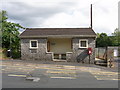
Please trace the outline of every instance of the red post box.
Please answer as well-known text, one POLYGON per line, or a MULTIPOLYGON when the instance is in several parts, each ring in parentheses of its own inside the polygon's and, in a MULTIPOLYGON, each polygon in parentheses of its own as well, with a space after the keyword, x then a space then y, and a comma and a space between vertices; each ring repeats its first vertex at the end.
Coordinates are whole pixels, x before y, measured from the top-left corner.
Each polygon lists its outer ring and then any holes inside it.
POLYGON ((91 55, 92 53, 92 48, 88 48, 88 55, 91 55))
POLYGON ((90 56, 92 53, 92 48, 88 48, 88 52, 89 58, 89 65, 91 63, 90 56))

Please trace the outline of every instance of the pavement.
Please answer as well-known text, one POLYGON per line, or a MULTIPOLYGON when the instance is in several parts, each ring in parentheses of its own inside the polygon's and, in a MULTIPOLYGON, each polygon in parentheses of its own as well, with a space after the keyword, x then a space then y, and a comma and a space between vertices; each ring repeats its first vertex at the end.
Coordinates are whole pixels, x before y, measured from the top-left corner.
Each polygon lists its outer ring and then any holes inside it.
POLYGON ((44 61, 32 61, 14 60, 3 60, 2 63, 1 67, 2 79, 2 87, 5 88, 44 88, 118 88, 118 70, 115 68, 110 68, 99 66, 98 66, 91 64, 84 64, 73 62, 62 62, 44 61), (28 80, 25 79, 29 76, 31 78, 28 80))

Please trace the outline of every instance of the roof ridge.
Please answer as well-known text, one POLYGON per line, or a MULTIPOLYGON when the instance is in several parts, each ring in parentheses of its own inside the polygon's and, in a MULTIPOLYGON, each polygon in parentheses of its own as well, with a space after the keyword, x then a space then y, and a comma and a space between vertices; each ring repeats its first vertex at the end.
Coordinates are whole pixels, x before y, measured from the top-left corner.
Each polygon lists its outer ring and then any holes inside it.
POLYGON ((26 30, 29 29, 92 29, 90 28, 86 28, 88 27, 84 28, 26 28, 26 30))

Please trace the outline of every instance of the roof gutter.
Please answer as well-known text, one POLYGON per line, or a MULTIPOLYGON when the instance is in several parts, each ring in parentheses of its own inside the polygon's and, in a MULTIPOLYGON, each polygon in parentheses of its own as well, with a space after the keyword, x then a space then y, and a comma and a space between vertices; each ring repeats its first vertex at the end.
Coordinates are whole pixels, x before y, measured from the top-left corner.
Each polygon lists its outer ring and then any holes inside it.
POLYGON ((54 38, 68 38, 81 37, 92 37, 96 38, 96 35, 41 35, 39 36, 18 36, 21 38, 49 38, 47 37, 54 38))

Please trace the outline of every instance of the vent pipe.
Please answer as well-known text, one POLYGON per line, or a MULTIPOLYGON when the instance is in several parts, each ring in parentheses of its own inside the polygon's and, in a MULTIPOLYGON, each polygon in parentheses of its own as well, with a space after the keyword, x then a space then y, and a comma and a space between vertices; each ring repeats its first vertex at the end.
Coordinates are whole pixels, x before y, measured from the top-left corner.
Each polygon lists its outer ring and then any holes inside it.
POLYGON ((91 28, 93 28, 92 21, 92 5, 91 3, 91 8, 90 12, 91 18, 91 26, 90 24, 91 28))

